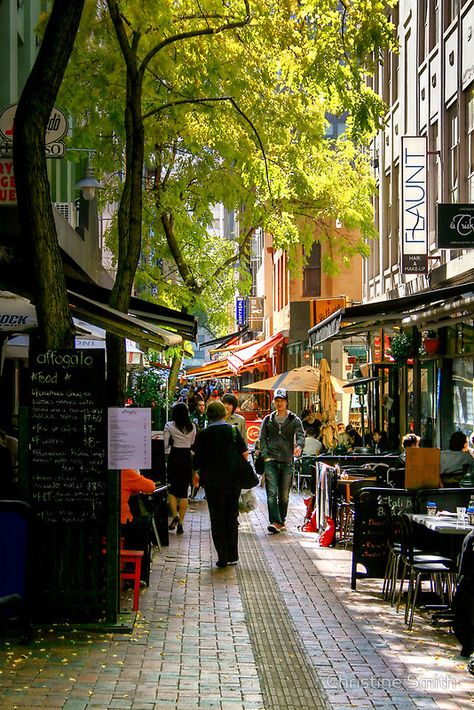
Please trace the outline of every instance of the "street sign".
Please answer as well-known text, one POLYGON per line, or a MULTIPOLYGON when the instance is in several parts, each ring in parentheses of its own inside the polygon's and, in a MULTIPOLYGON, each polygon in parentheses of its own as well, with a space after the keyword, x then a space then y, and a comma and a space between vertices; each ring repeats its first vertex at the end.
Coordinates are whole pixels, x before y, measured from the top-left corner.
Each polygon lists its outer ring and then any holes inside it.
POLYGON ((246 299, 242 297, 236 297, 236 321, 238 325, 244 325, 246 320, 246 299))

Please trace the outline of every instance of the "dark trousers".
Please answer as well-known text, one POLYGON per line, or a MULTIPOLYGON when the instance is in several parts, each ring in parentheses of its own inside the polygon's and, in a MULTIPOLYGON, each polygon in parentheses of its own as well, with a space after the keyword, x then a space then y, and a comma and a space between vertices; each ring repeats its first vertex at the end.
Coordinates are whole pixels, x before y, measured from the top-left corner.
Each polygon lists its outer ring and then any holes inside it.
POLYGON ((218 561, 223 564, 238 560, 238 503, 240 490, 233 487, 211 486, 205 486, 206 497, 210 516, 212 538, 218 557, 218 561))

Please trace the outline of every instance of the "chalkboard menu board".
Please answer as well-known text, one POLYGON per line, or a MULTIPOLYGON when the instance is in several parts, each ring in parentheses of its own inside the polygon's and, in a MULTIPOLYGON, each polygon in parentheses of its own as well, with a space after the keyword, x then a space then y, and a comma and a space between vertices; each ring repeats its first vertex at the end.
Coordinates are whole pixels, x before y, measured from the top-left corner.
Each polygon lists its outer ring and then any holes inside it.
POLYGON ((370 487, 358 491, 355 497, 354 512, 354 527, 352 561, 351 587, 355 590, 357 579, 363 577, 378 577, 383 578, 386 566, 392 516, 403 510, 410 513, 413 509, 414 493, 403 489, 398 489, 370 487), (360 565, 364 568, 362 572, 360 565))
POLYGON ((35 352, 30 359, 30 492, 35 505, 36 517, 46 523, 79 523, 103 519, 106 502, 106 423, 105 400, 105 350, 49 350, 45 352, 35 352))

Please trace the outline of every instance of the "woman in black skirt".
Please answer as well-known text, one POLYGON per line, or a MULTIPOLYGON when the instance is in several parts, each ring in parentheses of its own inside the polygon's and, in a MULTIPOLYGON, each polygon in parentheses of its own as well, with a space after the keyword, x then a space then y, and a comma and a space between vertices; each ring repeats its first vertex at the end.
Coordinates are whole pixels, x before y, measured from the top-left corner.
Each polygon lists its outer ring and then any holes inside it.
POLYGON ((192 477, 192 457, 191 448, 196 436, 196 428, 190 419, 188 407, 185 403, 178 403, 173 406, 172 413, 172 420, 166 423, 164 429, 164 449, 167 460, 168 501, 172 516, 172 520, 169 526, 170 531, 176 529, 177 534, 183 534, 183 524, 188 502, 188 490, 192 477))
POLYGON ((212 538, 218 555, 217 566, 223 568, 229 565, 235 565, 238 561, 238 503, 240 492, 240 486, 236 481, 235 473, 237 457, 242 456, 247 459, 248 455, 247 446, 238 430, 224 421, 226 409, 220 401, 210 402, 207 408, 208 426, 198 434, 194 448, 195 454, 193 465, 199 472, 199 482, 205 489, 210 518, 212 538))

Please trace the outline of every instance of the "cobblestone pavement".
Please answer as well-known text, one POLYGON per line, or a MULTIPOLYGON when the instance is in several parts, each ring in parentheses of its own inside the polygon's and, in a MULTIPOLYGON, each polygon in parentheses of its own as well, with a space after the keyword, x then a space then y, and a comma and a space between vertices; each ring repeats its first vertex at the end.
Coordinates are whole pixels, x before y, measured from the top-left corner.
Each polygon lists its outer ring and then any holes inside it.
POLYGON ((272 536, 268 534, 264 491, 259 489, 260 508, 241 518, 239 566, 216 569, 205 501, 191 502, 183 536, 170 535, 170 546, 155 554, 149 588, 142 592, 139 618, 131 635, 89 633, 73 628, 62 632, 53 627, 39 634, 32 644, 21 646, 13 636, 0 639, 0 709, 29 708, 84 710, 88 708, 150 710, 212 708, 219 710, 289 710, 369 708, 399 709, 416 708, 468 709, 474 706, 474 677, 468 674, 455 637, 431 627, 428 620, 417 612, 411 633, 404 625, 403 616, 381 600, 381 580, 360 580, 356 591, 350 590, 350 550, 317 547, 316 535, 299 533, 304 508, 302 495, 292 494, 287 532, 272 536))

